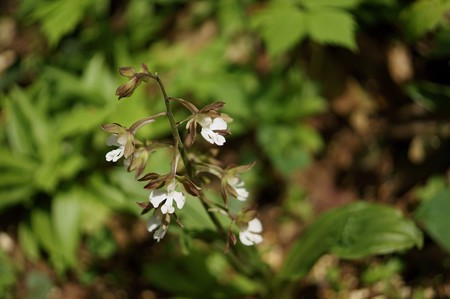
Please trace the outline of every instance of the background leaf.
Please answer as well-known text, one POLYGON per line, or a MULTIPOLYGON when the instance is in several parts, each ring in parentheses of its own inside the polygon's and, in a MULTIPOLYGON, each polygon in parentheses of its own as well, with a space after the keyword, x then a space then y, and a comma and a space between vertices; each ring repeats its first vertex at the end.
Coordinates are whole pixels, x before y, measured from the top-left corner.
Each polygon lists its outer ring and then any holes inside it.
POLYGON ((416 212, 416 217, 423 225, 427 233, 441 246, 449 252, 450 252, 450 238, 449 231, 450 223, 449 219, 450 211, 450 188, 446 187, 436 194, 434 194, 425 200, 423 200, 416 212))
POLYGON ((352 15, 342 10, 334 9, 312 9, 306 14, 307 22, 308 34, 311 38, 311 39, 324 44, 330 44, 344 47, 353 50, 357 49, 355 38, 356 23, 352 15))
POLYGON ((305 13, 294 6, 284 4, 279 6, 277 5, 270 6, 266 9, 254 17, 252 21, 254 26, 260 29, 263 38, 267 45, 269 53, 273 56, 283 53, 291 48, 305 37, 306 33, 305 20, 305 13))
POLYGON ((422 247, 422 235, 412 221, 403 218, 398 210, 387 206, 363 202, 359 202, 333 209, 323 214, 307 229, 299 240, 294 244, 287 257, 280 272, 280 278, 288 280, 303 278, 320 256, 327 252, 333 253, 342 258, 360 258, 372 255, 390 253, 405 250, 414 246, 422 247))

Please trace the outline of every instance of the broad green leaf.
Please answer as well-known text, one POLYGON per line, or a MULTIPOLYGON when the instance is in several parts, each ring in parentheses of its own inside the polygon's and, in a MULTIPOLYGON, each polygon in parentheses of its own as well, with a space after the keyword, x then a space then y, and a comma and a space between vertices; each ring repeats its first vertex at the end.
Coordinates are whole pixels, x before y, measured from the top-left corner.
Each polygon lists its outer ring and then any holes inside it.
POLYGON ((435 241, 449 252, 450 252, 450 237, 449 233, 450 223, 450 188, 447 187, 436 194, 434 194, 426 200, 423 200, 416 213, 416 217, 423 225, 426 231, 435 241))
POLYGON ((82 193, 75 189, 68 193, 59 194, 52 200, 52 220, 56 237, 59 241, 59 249, 67 264, 71 266, 75 266, 77 260, 76 255, 78 246, 80 239, 80 194, 82 193))
POLYGON ((36 239, 31 230, 25 222, 21 222, 19 225, 18 230, 18 235, 20 246, 26 257, 32 261, 36 261, 39 257, 39 247, 36 239))
POLYGON ((399 211, 388 206, 363 202, 357 202, 346 206, 333 209, 320 216, 304 233, 289 252, 280 273, 281 278, 287 280, 299 279, 305 276, 320 256, 328 252, 335 254, 342 258, 360 258, 372 255, 385 254, 406 250, 414 246, 422 247, 422 237, 421 233, 411 220, 404 219, 399 211))
POLYGON ((303 5, 308 8, 316 8, 327 7, 344 8, 349 9, 354 8, 358 6, 360 2, 365 1, 363 0, 296 0, 303 5))
POLYGON ((320 43, 341 46, 353 50, 357 49, 355 38, 356 23, 352 15, 342 10, 334 9, 316 9, 308 11, 306 15, 306 20, 308 35, 315 41, 320 43))
POLYGON ((275 56, 284 52, 292 48, 306 36, 305 17, 304 11, 300 10, 296 6, 283 4, 285 5, 272 5, 253 17, 252 23, 255 28, 259 29, 262 36, 267 45, 268 51, 270 55, 275 56))
POLYGON ((446 1, 438 0, 418 0, 409 6, 401 13, 400 18, 404 25, 406 32, 411 39, 416 39, 420 37, 427 32, 435 29, 442 21, 445 13, 449 8, 450 2, 446 1))
POLYGON ((346 219, 344 226, 340 228, 338 242, 331 247, 331 252, 343 258, 360 258, 372 255, 385 254, 406 250, 414 246, 422 247, 422 235, 420 231, 411 220, 404 219, 399 210, 386 206, 361 202, 343 208, 343 210, 336 212, 346 219))

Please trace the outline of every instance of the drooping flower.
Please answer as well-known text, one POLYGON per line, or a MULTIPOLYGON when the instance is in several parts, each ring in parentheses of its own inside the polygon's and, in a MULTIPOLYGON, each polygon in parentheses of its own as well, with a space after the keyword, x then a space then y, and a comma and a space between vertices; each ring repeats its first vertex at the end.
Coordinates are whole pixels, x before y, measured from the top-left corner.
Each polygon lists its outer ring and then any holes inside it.
POLYGON ((200 132, 203 138, 210 143, 222 146, 226 141, 225 137, 219 133, 226 131, 228 126, 226 121, 220 117, 212 118, 209 116, 204 114, 200 114, 197 118, 198 123, 202 126, 201 132, 200 132))
POLYGON ((224 200, 227 205, 228 199, 229 194, 235 198, 241 201, 247 200, 249 193, 245 187, 245 183, 241 178, 241 173, 245 172, 251 169, 254 165, 254 163, 250 163, 245 165, 233 167, 227 167, 224 173, 221 178, 221 193, 224 200))
POLYGON ((190 143, 195 143, 197 123, 202 127, 200 132, 202 136, 207 142, 221 146, 226 142, 225 136, 229 135, 228 124, 233 119, 226 114, 218 112, 223 107, 224 103, 222 102, 216 102, 208 105, 199 110, 195 107, 183 100, 181 103, 190 110, 193 115, 189 119, 186 125, 186 129, 189 131, 190 143))
POLYGON ((175 209, 173 206, 173 202, 174 200, 179 210, 184 207, 185 201, 185 195, 181 192, 175 191, 176 186, 176 182, 174 179, 167 187, 166 189, 160 189, 154 190, 150 193, 149 198, 150 202, 154 208, 158 208, 162 204, 160 208, 162 213, 165 214, 169 213, 170 214, 174 213, 175 209))
POLYGON ((154 213, 151 218, 147 221, 147 229, 149 232, 153 232, 153 238, 157 240, 158 242, 164 237, 166 232, 167 232, 169 223, 170 222, 170 218, 171 217, 166 214, 162 214, 160 210, 159 209, 154 212, 154 213))
POLYGON ((229 176, 231 177, 227 177, 227 183, 229 187, 233 188, 234 192, 233 192, 238 200, 243 201, 247 200, 249 193, 245 188, 244 185, 245 185, 243 180, 239 177, 235 176, 229 176))
POLYGON ((118 135, 114 134, 109 136, 106 142, 107 146, 118 146, 118 148, 110 151, 106 154, 106 161, 111 162, 117 162, 124 154, 125 147, 126 143, 126 139, 124 138, 118 138, 118 135))
POLYGON ((134 135, 126 128, 118 124, 107 124, 102 126, 102 129, 113 134, 108 137, 106 144, 109 146, 117 146, 118 148, 110 151, 105 156, 107 161, 117 162, 122 156, 129 158, 133 154, 135 147, 134 135))
POLYGON ((261 221, 257 218, 252 219, 254 220, 249 221, 247 225, 240 228, 239 237, 239 239, 243 245, 250 246, 255 245, 260 243, 263 241, 263 237, 261 236, 262 230, 263 230, 261 221))

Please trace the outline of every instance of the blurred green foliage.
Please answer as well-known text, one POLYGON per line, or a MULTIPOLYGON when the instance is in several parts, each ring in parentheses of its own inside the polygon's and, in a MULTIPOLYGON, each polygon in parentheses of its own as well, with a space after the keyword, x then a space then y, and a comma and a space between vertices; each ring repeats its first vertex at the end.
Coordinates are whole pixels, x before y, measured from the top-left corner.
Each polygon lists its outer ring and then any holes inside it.
MULTIPOLYGON (((111 0, 19 0, 0 3, 0 19, 14 22, 15 30, 4 33, 15 35, 12 40, 0 42, 0 56, 7 50, 15 52, 14 61, 0 70, 0 216, 3 229, 16 235, 20 252, 16 267, 0 249, 0 294, 15 288, 14 280, 20 278, 26 298, 45 298, 53 286, 73 276, 77 282, 90 283, 103 274, 101 261, 118 258, 125 250, 111 225, 117 215, 127 215, 144 228, 135 202, 146 200, 148 193, 123 168, 110 165, 104 160, 106 135, 98 129, 100 124, 116 121, 127 126, 135 120, 163 110, 163 101, 152 86, 137 90, 132 99, 117 101, 113 91, 122 82, 116 71, 119 66, 135 66, 143 62, 161 75, 172 95, 183 97, 201 105, 218 100, 226 102, 225 111, 233 117, 231 147, 227 149, 233 159, 243 161, 258 160, 257 171, 250 179, 254 191, 256 204, 280 204, 295 221, 314 218, 304 190, 299 191, 292 178, 300 170, 310 165, 326 146, 324 137, 311 119, 329 112, 330 104, 323 93, 324 82, 315 68, 328 52, 359 54, 358 35, 370 35, 374 28, 389 25, 398 29, 388 37, 411 45, 434 34, 437 46, 427 59, 440 58, 450 54, 448 15, 450 0, 419 0, 411 2, 388 0, 220 0, 216 1, 146 0, 115 1, 111 0), (282 202, 283 191, 269 199, 264 192, 271 188, 277 191, 283 188, 298 191, 282 202), (31 264, 50 262, 48 273, 24 270, 33 267, 24 262, 22 256, 31 264)), ((157 293, 194 298, 205 296, 212 298, 267 296, 277 287, 269 282, 276 271, 270 272, 254 249, 243 248, 243 258, 249 265, 248 269, 238 269, 242 261, 233 261, 221 254, 223 243, 214 243, 209 223, 196 201, 190 200, 181 214, 186 230, 175 227, 169 231, 177 237, 151 248, 149 238, 143 240, 144 250, 156 255, 138 260, 136 274, 157 293), (211 243, 214 249, 204 246, 211 243)), ((319 217, 282 256, 281 277, 289 280, 306 276, 314 264, 323 254, 330 253, 343 258, 358 258, 407 250, 413 246, 422 246, 421 234, 412 221, 405 219, 394 207, 357 203, 333 210, 319 217)), ((450 242, 446 233, 449 205, 447 184, 429 183, 416 213, 416 219, 430 236, 446 250, 450 250, 450 242)), ((432 111, 446 106, 450 92, 445 84, 425 80, 408 82, 402 91, 411 101, 432 111)), ((387 279, 400 270, 397 264, 389 263, 383 267, 365 273, 364 280, 370 282, 387 279)), ((142 131, 150 138, 167 137, 171 128, 157 122, 142 131)), ((159 153, 150 159, 149 167, 154 170, 166 167, 167 153, 159 153)), ((130 280, 114 273, 107 277, 120 287, 130 280)))

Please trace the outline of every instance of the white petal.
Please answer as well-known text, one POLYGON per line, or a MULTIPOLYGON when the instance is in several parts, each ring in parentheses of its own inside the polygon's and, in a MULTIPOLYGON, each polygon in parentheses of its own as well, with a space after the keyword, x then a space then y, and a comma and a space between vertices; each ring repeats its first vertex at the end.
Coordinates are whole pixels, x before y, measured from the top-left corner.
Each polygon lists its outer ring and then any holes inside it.
POLYGON ((262 231, 263 230, 261 221, 257 218, 252 219, 254 220, 249 221, 247 231, 254 233, 261 233, 262 231))
POLYGON ((152 204, 156 209, 160 204, 160 203, 167 199, 167 194, 165 191, 161 190, 154 190, 150 193, 149 198, 149 200, 152 204))
POLYGON ((111 151, 107 153, 105 157, 106 157, 106 161, 111 162, 109 161, 115 162, 121 158, 123 156, 124 152, 124 147, 122 146, 117 149, 111 151))
POLYGON ((235 188, 236 192, 238 196, 237 199, 241 201, 243 201, 247 200, 248 196, 249 196, 249 192, 244 188, 235 188))
POLYGON ((245 246, 250 246, 261 243, 263 240, 262 236, 246 231, 239 233, 239 238, 242 244, 247 245, 245 246))
POLYGON ((226 130, 227 128, 227 124, 222 118, 218 117, 213 120, 211 126, 210 124, 210 129, 213 130, 226 130))
POLYGON ((214 138, 214 143, 217 145, 222 146, 226 141, 225 137, 217 133, 214 133, 213 140, 214 138))
POLYGON ((173 199, 171 198, 167 198, 166 202, 161 207, 161 211, 163 214, 167 214, 167 213, 171 214, 174 213, 174 209, 175 210, 172 204, 173 204, 173 199))
POLYGON ((175 200, 176 204, 178 208, 178 209, 182 209, 185 203, 185 197, 183 193, 181 192, 173 191, 173 200, 175 200))
POLYGON ((208 128, 204 127, 202 127, 201 132, 200 132, 203 138, 207 141, 212 144, 214 144, 214 141, 212 137, 210 136, 218 133, 215 133, 208 128))
POLYGON ((157 227, 161 225, 161 217, 157 216, 158 215, 153 214, 151 218, 147 221, 147 228, 149 232, 150 232, 154 231, 157 227))

